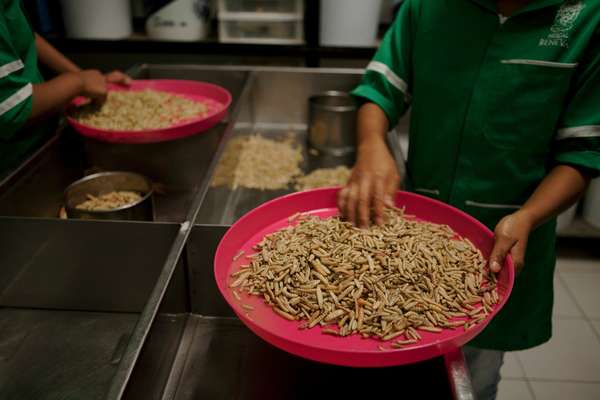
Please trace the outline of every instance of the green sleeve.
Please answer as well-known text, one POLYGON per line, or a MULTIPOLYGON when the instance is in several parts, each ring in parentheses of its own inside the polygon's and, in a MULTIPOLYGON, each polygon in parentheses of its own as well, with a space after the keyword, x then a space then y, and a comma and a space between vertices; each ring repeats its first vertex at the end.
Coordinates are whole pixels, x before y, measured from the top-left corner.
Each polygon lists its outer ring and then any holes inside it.
POLYGON ((600 172, 600 28, 590 42, 589 48, 579 63, 555 139, 553 159, 556 164, 568 164, 586 171, 597 176, 600 172))
POLYGON ((6 13, 3 12, 0 16, 0 139, 8 140, 25 124, 31 114, 32 104, 32 88, 31 79, 27 78, 26 73, 25 62, 14 48, 12 41, 12 36, 8 28, 6 21, 6 13))
POLYGON ((410 100, 410 90, 412 75, 412 54, 416 0, 406 0, 400 9, 394 23, 383 39, 380 46, 373 59, 368 65, 360 84, 352 93, 361 100, 375 103, 385 112, 391 127, 395 126, 400 118, 408 108, 410 100))

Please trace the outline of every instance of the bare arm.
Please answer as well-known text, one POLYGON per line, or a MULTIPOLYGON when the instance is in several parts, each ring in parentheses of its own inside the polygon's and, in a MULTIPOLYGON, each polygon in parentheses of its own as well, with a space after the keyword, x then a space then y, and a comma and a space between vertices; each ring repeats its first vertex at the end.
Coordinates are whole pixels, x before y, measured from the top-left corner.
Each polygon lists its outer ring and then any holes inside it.
POLYGON ((553 168, 520 210, 503 218, 495 228, 496 241, 490 257, 490 266, 493 271, 499 271, 507 254, 511 254, 517 270, 523 267, 528 237, 531 231, 548 220, 566 209, 576 202, 583 194, 591 179, 575 168, 567 165, 560 165, 553 168))
POLYGON ((30 119, 35 120, 58 110, 81 92, 83 84, 82 80, 78 74, 73 72, 62 74, 55 78, 43 83, 33 85, 33 101, 30 119))
POLYGON ((398 187, 400 179, 396 165, 385 141, 385 136, 389 126, 388 120, 383 110, 374 103, 366 103, 358 110, 357 125, 357 161, 353 169, 352 175, 346 187, 340 191, 338 198, 338 206, 344 216, 352 222, 362 227, 367 227, 372 216, 376 223, 381 225, 385 206, 393 205, 393 196, 398 187))
MULTIPOLYGON (((37 33, 35 34, 36 48, 39 61, 58 74, 77 72, 81 72, 83 70, 74 63, 37 33)), ((131 78, 125 74, 119 71, 113 71, 105 75, 106 82, 129 85, 131 78)))
POLYGON ((521 211, 529 214, 534 226, 538 226, 571 206, 582 196, 590 181, 590 177, 585 175, 576 168, 566 165, 559 165, 552 169, 550 173, 541 183, 534 193, 528 200, 522 208, 521 211))
POLYGON ((358 110, 357 123, 357 144, 359 153, 361 149, 367 148, 376 142, 381 143, 385 143, 385 135, 388 130, 388 121, 386 115, 380 107, 373 103, 366 103, 358 110))
POLYGON ((50 80, 43 83, 33 85, 33 97, 32 112, 29 120, 34 120, 56 111, 65 105, 75 97, 79 95, 88 97, 95 101, 101 102, 105 100, 107 92, 106 85, 106 79, 98 70, 87 70, 79 72, 70 72, 64 73, 50 80))
POLYGON ((94 101, 102 102, 106 99, 107 91, 106 82, 128 84, 131 78, 119 71, 114 71, 104 76, 98 70, 82 70, 39 35, 35 33, 35 41, 39 61, 60 75, 43 83, 33 85, 33 99, 32 110, 29 120, 31 121, 57 111, 77 96, 82 95, 90 98, 94 101))
POLYGON ((36 33, 35 36, 36 49, 38 54, 38 58, 41 63, 45 65, 58 74, 69 72, 78 72, 82 70, 42 37, 36 33))

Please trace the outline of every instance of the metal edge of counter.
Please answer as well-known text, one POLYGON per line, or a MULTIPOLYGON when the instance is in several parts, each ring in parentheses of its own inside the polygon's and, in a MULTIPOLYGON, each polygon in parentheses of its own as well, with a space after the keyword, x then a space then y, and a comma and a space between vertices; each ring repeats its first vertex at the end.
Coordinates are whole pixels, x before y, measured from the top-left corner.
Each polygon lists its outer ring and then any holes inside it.
POLYGON ((39 159, 44 156, 48 148, 54 145, 61 138, 63 126, 57 128, 56 132, 48 138, 48 140, 36 150, 32 153, 21 163, 18 166, 11 170, 5 175, 0 177, 0 196, 12 187, 12 184, 20 179, 29 172, 29 167, 39 159))
MULTIPOLYGON (((180 228, 173 242, 163 268, 135 327, 128 345, 123 354, 121 362, 113 378, 106 397, 107 400, 114 400, 121 399, 150 330, 177 264, 183 252, 197 215, 207 192, 211 178, 235 124, 238 115, 241 110, 243 102, 239 101, 230 115, 229 121, 218 148, 212 159, 208 172, 193 200, 184 222, 180 223, 180 228)), ((254 77, 250 69, 240 96, 242 101, 246 97, 251 87, 254 77)), ((235 68, 236 71, 245 70, 241 68, 235 68)), ((145 65, 140 65, 132 68, 140 68, 145 65)))
POLYGON ((457 349, 444 355, 444 360, 452 393, 455 400, 475 400, 470 373, 469 372, 464 355, 461 349, 457 349))
POLYGON ((257 72, 299 72, 322 73, 349 74, 364 74, 365 68, 345 68, 329 67, 321 68, 286 66, 271 66, 249 65, 216 65, 204 64, 200 65, 196 64, 166 64, 144 63, 133 65, 127 72, 130 74, 145 68, 162 68, 184 70, 214 70, 238 72, 246 72, 250 73, 257 72))

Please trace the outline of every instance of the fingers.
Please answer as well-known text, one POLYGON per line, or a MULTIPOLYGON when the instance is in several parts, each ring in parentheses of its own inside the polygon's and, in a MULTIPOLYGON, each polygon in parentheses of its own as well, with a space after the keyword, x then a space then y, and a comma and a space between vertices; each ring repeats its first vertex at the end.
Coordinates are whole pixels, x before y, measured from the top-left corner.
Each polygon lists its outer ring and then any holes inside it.
POLYGON ((370 221, 371 210, 371 206, 373 199, 373 182, 368 179, 363 179, 359 185, 359 189, 357 205, 357 216, 358 226, 361 228, 368 228, 370 221))
POLYGON ((395 174, 390 176, 386 182, 385 185, 384 200, 386 207, 394 207, 394 199, 400 183, 400 175, 395 174))
POLYGON ((496 233, 495 241, 493 249, 490 256, 489 262, 491 271, 495 273, 499 272, 505 260, 507 254, 512 250, 514 245, 516 244, 516 240, 508 236, 501 233, 496 233))
POLYGON ((518 240, 512 248, 510 252, 513 262, 515 269, 517 273, 521 271, 524 265, 525 261, 525 255, 527 244, 527 239, 521 239, 523 240, 518 240))
POLYGON ((357 221, 357 217, 356 212, 358 206, 357 202, 358 202, 359 187, 356 182, 353 182, 349 185, 348 190, 347 198, 345 209, 345 216, 351 223, 356 225, 357 221))
POLYGON ((522 269, 524 265, 526 249, 529 235, 533 225, 527 213, 518 211, 503 218, 496 227, 495 232, 495 242, 494 247, 490 256, 490 269, 494 272, 498 272, 505 261, 506 254, 510 253, 517 273, 522 269))
POLYGON ((127 75, 120 71, 113 71, 111 72, 105 76, 107 82, 112 83, 118 84, 129 85, 131 82, 131 78, 127 75))
POLYGON ((100 83, 98 87, 96 89, 94 93, 94 101, 97 103, 103 104, 106 100, 108 95, 108 90, 106 84, 102 83, 100 83))
POLYGON ((90 98, 94 103, 99 104, 103 104, 107 97, 107 90, 106 79, 99 71, 95 70, 84 70, 79 73, 82 80, 83 86, 81 94, 86 97, 90 98))
POLYGON ((346 217, 346 208, 348 200, 349 190, 349 188, 350 187, 346 186, 339 190, 339 191, 337 195, 337 205, 339 210, 342 215, 342 216, 346 217))
POLYGON ((377 179, 374 183, 373 198, 373 214, 374 220, 377 225, 382 225, 384 222, 384 214, 386 205, 385 202, 385 198, 384 183, 381 179, 377 179))
POLYGON ((364 162, 358 162, 353 169, 352 175, 347 186, 339 191, 337 198, 337 204, 342 215, 349 221, 362 228, 368 228, 372 218, 375 223, 379 225, 384 224, 385 208, 393 206, 393 199, 399 183, 399 178, 393 162, 386 162, 385 156, 372 155, 373 160, 370 159, 364 162), (373 161, 381 161, 381 166, 373 161))
POLYGON ((378 225, 384 224, 385 207, 393 207, 393 199, 399 180, 398 176, 392 176, 385 180, 381 178, 370 175, 364 176, 354 176, 347 186, 339 191, 337 198, 337 205, 342 215, 348 220, 354 224, 362 228, 367 228, 371 221, 372 216, 374 221, 378 225))
POLYGON ((107 96, 107 91, 105 90, 98 90, 94 92, 89 94, 89 97, 92 99, 93 103, 100 106, 106 102, 107 96))
POLYGON ((116 70, 109 73, 105 76, 108 83, 113 83, 117 84, 128 85, 130 84, 132 79, 127 75, 120 71, 116 70))

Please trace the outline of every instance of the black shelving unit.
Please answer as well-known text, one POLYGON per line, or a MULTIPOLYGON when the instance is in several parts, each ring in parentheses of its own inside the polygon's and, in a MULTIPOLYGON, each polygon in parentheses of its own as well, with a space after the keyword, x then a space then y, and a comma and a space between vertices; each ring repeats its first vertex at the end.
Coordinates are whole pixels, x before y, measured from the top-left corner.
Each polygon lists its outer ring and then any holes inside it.
POLYGON ((223 43, 213 40, 189 42, 157 41, 138 36, 122 40, 99 40, 73 39, 57 36, 51 36, 46 38, 55 46, 66 54, 78 53, 121 54, 146 54, 150 53, 173 54, 188 54, 221 55, 273 57, 293 57, 305 59, 305 65, 309 67, 319 67, 323 58, 370 59, 375 51, 375 47, 325 47, 308 43, 300 45, 243 44, 233 43, 223 43))
MULTIPOLYGON (((266 59, 275 59, 290 58, 294 60, 296 66, 300 64, 309 67, 320 67, 323 59, 346 59, 367 61, 372 57, 375 51, 375 47, 324 47, 319 45, 319 14, 320 0, 306 0, 304 21, 305 43, 297 45, 279 45, 224 43, 219 42, 216 36, 217 26, 213 22, 212 35, 207 40, 194 42, 161 41, 150 39, 143 33, 143 20, 134 20, 134 27, 137 32, 129 38, 121 40, 100 40, 72 39, 65 37, 60 19, 54 22, 54 32, 45 34, 46 38, 59 49, 77 61, 89 59, 97 59, 99 55, 106 58, 106 64, 110 64, 111 59, 116 60, 115 65, 119 65, 119 59, 124 64, 131 65, 124 60, 126 55, 128 61, 133 57, 137 56, 146 58, 157 55, 177 57, 178 55, 195 56, 231 57, 234 63, 243 63, 244 57, 262 57, 266 59)), ((40 19, 36 17, 35 2, 27 1, 31 21, 36 30, 40 19)), ((53 12, 53 19, 60 18, 60 12, 53 12)), ((156 62, 156 60, 141 59, 137 62, 156 62)), ((382 32, 387 27, 382 26, 382 32)), ((182 61, 175 59, 178 63, 182 61)))

